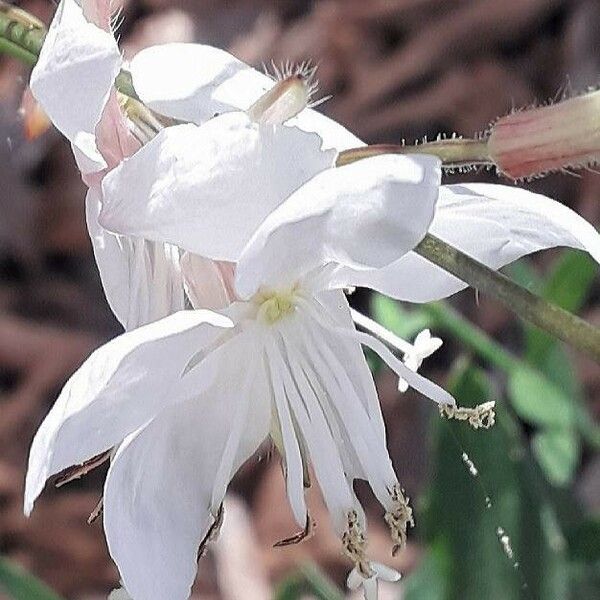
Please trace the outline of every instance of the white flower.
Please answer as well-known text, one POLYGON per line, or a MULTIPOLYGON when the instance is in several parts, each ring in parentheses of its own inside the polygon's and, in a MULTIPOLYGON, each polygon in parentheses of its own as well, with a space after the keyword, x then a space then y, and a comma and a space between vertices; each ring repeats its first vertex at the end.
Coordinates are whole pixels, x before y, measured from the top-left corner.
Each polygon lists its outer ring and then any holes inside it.
MULTIPOLYGON (((308 521, 303 488, 307 462, 312 464, 344 549, 368 581, 374 570, 367 557, 364 515, 351 486, 355 478, 367 479, 383 507, 395 547, 402 546, 413 517, 386 452, 384 428, 374 386, 360 347, 371 347, 412 387, 443 405, 455 402, 447 393, 411 370, 374 337, 355 331, 342 289, 358 284, 384 288, 391 296, 400 297, 416 282, 393 275, 442 210, 435 211, 437 195, 460 194, 464 189, 439 187, 439 161, 431 157, 379 156, 339 168, 327 168, 328 153, 311 151, 318 172, 303 185, 297 161, 284 161, 275 147, 289 156, 298 140, 309 147, 318 142, 287 127, 279 137, 233 112, 195 130, 172 128, 105 177, 110 225, 160 241, 174 243, 186 250, 189 267, 186 278, 190 298, 202 302, 203 284, 210 281, 222 290, 220 311, 203 310, 200 305, 120 336, 94 353, 70 380, 37 434, 32 447, 26 489, 27 513, 50 475, 120 443, 106 480, 104 520, 109 549, 134 600, 186 599, 195 575, 197 547, 210 538, 229 479, 269 433, 284 459, 288 497, 299 527, 305 528, 308 521), (169 165, 162 183, 145 184, 146 154, 169 165), (205 131, 188 150, 213 148, 190 160, 172 140, 205 131), (118 177, 130 178, 134 209, 119 199, 118 177), (248 203, 269 215, 256 226, 248 203), (234 266, 197 257, 196 251, 216 259, 237 260, 234 266), (150 187, 138 195, 135 181, 150 187), (181 161, 168 161, 169 152, 176 152, 181 161), (219 143, 232 152, 229 162, 219 143), (246 147, 233 143, 240 136, 246 147)), ((552 226, 540 231, 522 226, 524 216, 536 213, 524 205, 507 216, 498 212, 504 248, 519 248, 503 258, 560 242, 585 247, 598 256, 599 238, 586 222, 567 209, 540 197, 552 226)), ((474 195, 466 203, 485 208, 496 200, 474 195)), ((425 333, 417 345, 432 348, 425 333)), ((415 265, 410 277, 417 280, 420 272, 415 265)))
POLYGON ((381 268, 412 248, 422 237, 433 216, 440 173, 437 159, 382 156, 345 167, 325 170, 288 197, 263 223, 244 248, 236 268, 234 290, 238 300, 221 311, 195 310, 183 311, 120 336, 95 352, 69 381, 34 439, 27 478, 26 509, 29 513, 48 476, 119 444, 111 465, 104 492, 104 522, 109 548, 120 570, 126 588, 135 600, 186 599, 195 575, 198 548, 209 535, 232 475, 269 433, 279 448, 285 464, 288 497, 299 528, 305 528, 308 518, 304 495, 304 474, 311 463, 346 553, 367 574, 365 519, 351 484, 356 477, 368 480, 385 510, 394 545, 402 544, 412 517, 386 451, 384 427, 373 383, 360 344, 372 348, 415 389, 441 403, 455 402, 444 390, 411 371, 379 341, 354 329, 342 288, 353 284, 354 273, 381 268))
POLYGON ((401 576, 397 571, 379 563, 371 562, 372 575, 366 578, 356 567, 351 571, 347 579, 347 587, 351 590, 357 590, 362 587, 365 599, 368 600, 377 600, 378 596, 378 581, 396 582, 400 580, 401 576))

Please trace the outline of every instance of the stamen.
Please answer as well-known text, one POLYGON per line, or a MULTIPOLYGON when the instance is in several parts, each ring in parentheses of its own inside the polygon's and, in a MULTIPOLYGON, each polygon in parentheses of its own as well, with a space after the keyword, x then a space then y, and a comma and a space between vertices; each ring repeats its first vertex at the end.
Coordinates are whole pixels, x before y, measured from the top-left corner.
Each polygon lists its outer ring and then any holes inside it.
POLYGON ((356 568, 363 578, 369 578, 373 576, 374 572, 365 554, 367 543, 366 535, 361 526, 359 520, 356 510, 350 510, 347 515, 347 529, 342 538, 343 549, 345 554, 354 563, 356 568))
POLYGON ((289 62, 280 69, 273 64, 274 75, 272 77, 277 81, 276 85, 257 100, 247 111, 249 118, 257 123, 274 125, 283 123, 297 115, 305 108, 311 106, 311 100, 318 88, 318 84, 315 79, 316 67, 306 62, 294 67, 289 62))
POLYGON ((392 488, 390 495, 393 504, 391 510, 385 513, 384 519, 390 528, 393 542, 392 556, 396 556, 400 550, 406 546, 408 526, 414 527, 414 522, 413 511, 409 504, 409 499, 405 497, 401 487, 397 485, 392 488))
POLYGON ((495 424, 495 401, 489 401, 472 408, 468 407, 458 407, 454 405, 444 404, 439 405, 440 415, 448 419, 453 419, 461 421, 467 421, 472 428, 477 429, 481 428, 488 429, 495 424))

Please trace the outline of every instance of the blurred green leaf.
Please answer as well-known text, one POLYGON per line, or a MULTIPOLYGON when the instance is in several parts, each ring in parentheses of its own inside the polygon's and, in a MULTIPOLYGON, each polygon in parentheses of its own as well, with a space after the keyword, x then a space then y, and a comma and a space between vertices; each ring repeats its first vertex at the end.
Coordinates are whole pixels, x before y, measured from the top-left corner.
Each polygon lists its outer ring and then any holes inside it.
POLYGON ((572 398, 557 386, 533 369, 524 364, 512 370, 509 374, 507 389, 513 408, 521 418, 532 424, 558 427, 563 428, 571 426, 574 421, 574 412, 572 398))
POLYGON ((572 557, 577 559, 588 562, 600 561, 600 516, 593 516, 584 520, 569 532, 568 539, 572 557))
POLYGON ((445 539, 440 537, 428 550, 419 567, 405 582, 404 600, 444 600, 449 597, 449 588, 451 584, 451 552, 450 545, 445 539))
POLYGON ((567 428, 548 428, 536 433, 533 437, 532 444, 533 451, 541 467, 551 483, 558 486, 564 486, 572 481, 579 461, 579 437, 573 429, 567 428))
POLYGON ((396 301, 388 297, 378 293, 374 293, 371 298, 370 310, 374 320, 395 334, 405 339, 410 340, 418 333, 423 330, 430 327, 432 320, 422 311, 418 309, 414 309, 408 310, 404 308, 396 301))
POLYGON ((0 592, 4 591, 11 600, 61 600, 61 598, 47 586, 19 566, 8 561, 0 557, 0 592))
MULTIPOLYGON (((563 253, 556 261, 551 272, 542 288, 541 294, 543 298, 571 312, 578 312, 587 298, 590 288, 597 274, 597 264, 586 252, 571 250, 563 253)), ((536 328, 527 328, 527 358, 538 365, 558 341, 548 334, 536 328)))
POLYGON ((296 572, 286 578, 278 585, 274 595, 274 600, 299 600, 304 599, 309 595, 319 600, 343 600, 343 595, 331 580, 315 565, 311 563, 303 566, 296 572))
MULTIPOLYGON (((423 514, 417 514, 430 548, 447 548, 447 553, 430 558, 443 566, 448 559, 446 586, 439 595, 427 595, 433 584, 422 574, 425 564, 407 583, 412 594, 411 599, 478 600, 485 598, 504 600, 539 599, 567 599, 568 577, 565 543, 543 481, 524 444, 518 424, 500 402, 497 407, 497 425, 489 430, 473 430, 463 423, 435 420, 434 432, 433 470, 428 497, 423 514), (513 556, 504 551, 498 536, 499 527, 508 536, 513 556), (473 462, 478 472, 477 476, 471 475, 463 459, 463 453, 473 462)), ((483 397, 491 397, 491 389, 486 373, 462 360, 455 370, 449 388, 464 406, 474 405, 483 397)))

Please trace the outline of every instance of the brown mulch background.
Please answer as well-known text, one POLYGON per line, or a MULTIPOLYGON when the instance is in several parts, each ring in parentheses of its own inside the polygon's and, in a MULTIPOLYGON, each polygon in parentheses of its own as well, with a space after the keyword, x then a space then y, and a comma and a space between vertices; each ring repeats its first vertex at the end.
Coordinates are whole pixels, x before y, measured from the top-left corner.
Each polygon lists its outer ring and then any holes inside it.
MULTIPOLYGON (((370 142, 412 141, 441 132, 469 135, 485 130, 491 121, 514 108, 551 98, 564 89, 583 90, 598 83, 600 68, 600 4, 593 0, 276 0, 128 0, 120 33, 126 57, 146 46, 171 41, 198 41, 226 48, 250 64, 311 59, 319 64, 320 93, 333 97, 320 108, 370 142)), ((68 145, 54 130, 34 142, 25 142, 17 112, 27 73, 17 62, 3 58, 0 68, 0 553, 19 561, 68 598, 102 598, 117 582, 117 573, 107 554, 100 523, 88 526, 85 520, 100 496, 104 470, 56 491, 50 485, 30 521, 21 516, 22 492, 28 448, 35 431, 67 377, 95 347, 121 331, 103 298, 85 227, 83 205, 84 191, 68 145)), ((318 535, 302 545, 278 550, 270 547, 294 529, 284 496, 279 462, 265 453, 245 466, 234 484, 222 541, 201 564, 197 598, 231 600, 268 597, 272 586, 303 560, 314 559, 340 584, 346 568, 318 497, 313 498, 318 535)), ((377 378, 390 437, 390 450, 401 480, 414 498, 423 488, 427 474, 426 426, 433 409, 413 394, 398 395, 393 378, 384 372, 377 378)), ((531 185, 570 205, 596 225, 600 223, 600 175, 583 171, 579 177, 555 175, 531 185)), ((472 291, 461 293, 456 302, 472 319, 509 346, 518 347, 518 330, 513 317, 489 298, 476 303, 472 291)), ((589 456, 582 466, 575 486, 587 504, 600 503, 600 462, 589 456)), ((577 356, 577 364, 593 410, 599 416, 600 369, 577 356)), ((441 382, 454 351, 451 343, 429 362, 425 374, 441 382)), ((371 538, 375 555, 385 559, 389 546, 382 520, 373 518, 371 538)), ((55 8, 50 1, 31 0, 18 3, 48 23, 55 8)), ((420 549, 413 541, 395 564, 408 571, 419 561, 420 549)), ((597 288, 583 315, 600 324, 597 288)), ((482 172, 468 177, 487 180, 493 176, 482 172)), ((549 260, 537 260, 541 270, 549 260)))

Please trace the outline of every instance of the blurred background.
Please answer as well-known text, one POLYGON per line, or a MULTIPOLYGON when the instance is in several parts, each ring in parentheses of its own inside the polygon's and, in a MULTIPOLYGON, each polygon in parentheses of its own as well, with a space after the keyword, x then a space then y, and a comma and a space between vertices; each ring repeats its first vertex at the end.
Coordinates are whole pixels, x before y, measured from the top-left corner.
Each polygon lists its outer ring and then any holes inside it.
MULTIPOLYGON (((359 486, 369 512, 372 555, 405 573, 400 586, 381 587, 381 599, 600 599, 600 429, 600 367, 524 325, 497 303, 468 289, 446 303, 416 308, 357 291, 351 301, 398 334, 411 338, 426 326, 445 339, 444 347, 425 363, 423 373, 452 390, 465 406, 493 398, 498 404, 498 424, 490 431, 473 431, 465 424, 440 420, 435 407, 413 393, 399 394, 394 376, 371 358, 388 429, 390 455, 415 509, 416 523, 406 550, 392 560, 387 531, 376 502, 359 486)), ((127 0, 119 33, 126 58, 149 45, 174 41, 202 42, 225 48, 250 64, 311 59, 318 63, 321 94, 333 97, 319 108, 370 142, 411 142, 442 133, 471 136, 510 110, 585 90, 600 80, 600 1, 589 0, 127 0)), ((118 583, 117 571, 109 559, 100 523, 86 524, 101 494, 105 468, 57 490, 50 484, 29 521, 21 515, 23 482, 30 439, 68 376, 94 348, 121 332, 103 297, 85 226, 83 204, 85 193, 67 142, 53 129, 33 141, 26 141, 18 110, 29 72, 14 60, 0 57, 0 555, 0 598, 56 598, 13 566, 18 563, 65 599, 103 599, 118 583)), ((310 492, 318 533, 300 545, 274 549, 272 545, 295 529, 285 496, 279 461, 265 449, 242 468, 233 485, 221 539, 201 562, 194 598, 206 600, 333 599, 343 598, 346 564, 317 492, 310 492)), ((519 282, 600 326, 600 288, 596 265, 579 252, 556 252, 520 262, 508 270, 519 282)), ((576 175, 558 174, 526 184, 571 206, 595 225, 600 224, 600 175, 585 170, 576 175)), ((56 7, 50 0, 16 2, 48 24, 56 7)), ((491 171, 447 176, 447 181, 499 180, 491 171)))

